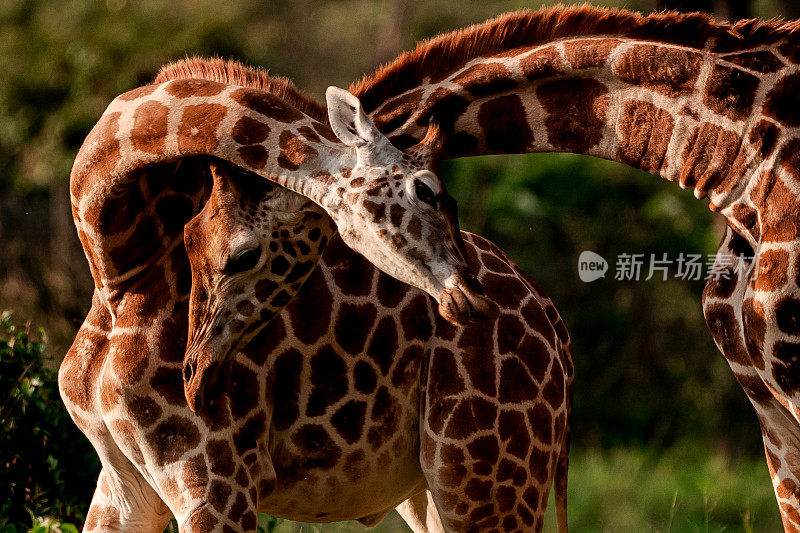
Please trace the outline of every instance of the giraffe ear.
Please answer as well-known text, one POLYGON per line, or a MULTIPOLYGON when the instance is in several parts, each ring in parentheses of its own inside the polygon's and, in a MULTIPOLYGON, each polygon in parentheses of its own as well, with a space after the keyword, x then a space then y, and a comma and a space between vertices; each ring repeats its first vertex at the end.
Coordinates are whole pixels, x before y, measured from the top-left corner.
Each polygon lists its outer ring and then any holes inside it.
POLYGON ((376 148, 382 147, 390 144, 388 140, 377 128, 369 117, 365 114, 358 98, 347 91, 338 87, 330 86, 326 92, 326 97, 330 124, 332 129, 341 142, 348 146, 356 147, 362 160, 368 152, 374 152, 376 148))

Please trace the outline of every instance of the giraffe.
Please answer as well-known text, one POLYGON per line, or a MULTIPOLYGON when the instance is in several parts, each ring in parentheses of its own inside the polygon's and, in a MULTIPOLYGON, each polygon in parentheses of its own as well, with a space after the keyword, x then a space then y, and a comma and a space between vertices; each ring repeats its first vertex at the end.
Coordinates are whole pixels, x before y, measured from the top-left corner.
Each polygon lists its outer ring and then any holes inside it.
POLYGON ((445 321, 433 322, 425 297, 383 275, 343 247, 330 225, 323 237, 329 241, 320 266, 323 280, 312 278, 288 307, 279 327, 263 320, 257 296, 260 283, 275 284, 256 268, 232 271, 218 259, 227 256, 232 242, 275 238, 273 228, 250 224, 247 213, 264 212, 271 199, 253 205, 238 198, 217 207, 214 194, 206 205, 214 219, 202 212, 185 227, 187 250, 192 272, 187 353, 201 339, 241 348, 267 375, 230 384, 230 390, 243 386, 253 406, 258 382, 275 383, 271 396, 267 391, 268 451, 258 450, 271 464, 274 488, 259 496, 258 505, 272 514, 310 521, 356 518, 374 525, 392 508, 392 504, 364 517, 351 501, 363 498, 365 489, 390 501, 405 500, 396 508, 415 531, 467 531, 541 529, 550 487, 554 481, 560 530, 566 531, 566 487, 569 419, 573 373, 568 334, 553 305, 533 282, 495 247, 473 235, 465 234, 471 265, 481 265, 481 278, 491 301, 502 301, 503 314, 496 325, 472 326, 458 332, 445 321), (235 316, 239 326, 209 335, 211 317, 235 316), (240 332, 267 327, 266 341, 240 344, 240 332), (342 284, 342 274, 352 279, 342 284), (294 339, 285 332, 291 326, 294 339))
MULTIPOLYGON (((417 164, 429 151, 426 143, 404 153, 392 146, 362 112, 359 101, 346 91, 331 86, 327 92, 330 126, 324 123, 324 110, 283 82, 279 88, 294 97, 289 103, 273 93, 212 80, 192 78, 191 68, 182 63, 175 66, 172 75, 184 77, 136 89, 115 98, 90 134, 77 158, 70 183, 78 233, 90 257, 96 285, 112 307, 122 298, 137 276, 159 253, 152 220, 147 220, 132 233, 119 232, 119 227, 106 228, 120 203, 106 200, 119 195, 144 166, 194 155, 212 155, 242 166, 312 200, 334 221, 344 241, 394 277, 424 289, 440 302, 439 312, 456 324, 493 315, 494 307, 486 300, 465 263, 463 245, 457 226, 455 203, 435 174, 417 164), (139 239, 149 239, 150 246, 130 255, 119 253, 137 247, 139 239), (291 104, 298 103, 316 119, 291 104), (117 234, 107 239, 106 231, 117 234), (441 210, 431 204, 439 201, 441 210)), ((198 408, 207 382, 229 353, 202 348, 185 362, 186 393, 190 406, 198 408)), ((304 260, 290 275, 296 283, 290 292, 263 293, 265 315, 282 308, 317 262, 304 260)), ((164 205, 170 223, 177 226, 190 208, 185 201, 176 206, 164 205)), ((209 73, 225 74, 229 65, 221 61, 204 66, 209 73)), ((435 145, 436 124, 427 143, 435 145)), ((282 265, 292 249, 281 250, 282 265)), ((247 250, 230 250, 234 255, 247 250)))
POLYGON ((800 341, 800 119, 796 103, 800 85, 800 22, 744 20, 732 24, 716 22, 709 14, 671 12, 648 15, 582 6, 517 12, 426 41, 350 87, 378 128, 398 147, 410 146, 423 136, 426 122, 433 115, 446 130, 441 159, 487 154, 549 152, 574 152, 616 161, 660 176, 692 190, 698 199, 708 198, 711 211, 723 215, 727 226, 715 267, 722 279, 709 281, 703 292, 703 311, 712 336, 755 409, 761 427, 768 467, 785 531, 800 531, 800 341))
MULTIPOLYGON (((262 351, 238 354, 228 370, 233 392, 207 403, 196 417, 184 400, 181 358, 185 350, 191 278, 183 239, 184 225, 196 216, 211 219, 221 206, 251 205, 250 194, 230 185, 237 181, 229 161, 240 163, 226 146, 224 136, 217 145, 207 139, 223 126, 208 126, 208 113, 186 126, 185 108, 179 125, 159 129, 159 120, 129 118, 137 115, 118 101, 92 132, 80 152, 72 176, 73 212, 96 285, 91 309, 59 371, 59 386, 70 415, 98 451, 103 467, 84 530, 160 531, 170 515, 178 516, 183 531, 254 530, 256 502, 274 491, 275 477, 269 457, 289 458, 289 452, 263 454, 266 443, 266 411, 252 402, 284 385, 263 369, 282 367, 253 363, 266 355, 294 358, 297 348, 274 354, 266 343, 282 338, 280 329, 269 330, 249 344, 262 351)), ((376 270, 345 247, 337 235, 338 257, 360 267, 376 283, 374 299, 383 313, 373 318, 370 346, 362 345, 362 360, 350 367, 356 414, 364 404, 363 437, 371 453, 350 453, 336 475, 353 480, 366 475, 386 481, 379 468, 415 446, 405 433, 385 432, 383 425, 406 419, 391 391, 405 390, 416 368, 418 389, 412 396, 438 418, 428 432, 428 463, 433 469, 446 455, 452 465, 460 444, 462 465, 448 475, 444 467, 433 478, 449 490, 448 510, 460 519, 500 521, 485 508, 473 509, 485 485, 492 458, 502 457, 496 475, 506 529, 513 529, 518 516, 525 526, 540 522, 550 481, 557 471, 566 476, 566 427, 571 369, 566 332, 556 310, 503 254, 475 236, 459 246, 474 264, 482 263, 482 276, 493 283, 493 293, 519 296, 498 323, 498 334, 462 333, 440 316, 455 321, 434 301, 376 270), (420 341, 429 338, 450 342, 436 348, 432 364, 459 369, 461 376, 451 376, 445 397, 426 395, 420 341), (499 424, 499 433, 455 443, 447 434, 459 430, 444 417, 448 409, 462 405, 469 417, 460 431, 469 437, 470 423, 499 424), (397 318, 405 359, 392 367, 380 338, 397 318), (495 372, 515 379, 495 395, 532 399, 501 410, 487 398, 495 372), (507 350, 521 349, 486 369, 475 363, 488 351, 496 350, 494 343, 507 350), (483 398, 461 398, 469 380, 475 380, 483 398), (448 352, 458 344, 458 357, 448 352), (372 384, 374 398, 364 392, 372 384), (460 475, 464 487, 453 483, 460 475)), ((359 504, 342 509, 332 494, 318 495, 318 519, 338 515, 371 521, 407 498, 400 510, 421 528, 438 525, 437 513, 427 506, 418 458, 415 467, 404 471, 404 493, 383 493, 376 500, 368 484, 350 498, 359 504)), ((322 232, 333 232, 334 224, 314 202, 302 200, 291 190, 264 190, 266 182, 251 196, 277 209, 251 211, 249 224, 304 224, 299 241, 312 242, 315 229, 320 233, 316 247, 284 258, 295 266, 325 247, 322 232)), ((313 456, 303 467, 326 473, 330 458, 315 459, 319 424, 304 424, 293 433, 289 450, 313 456)), ((344 306, 326 338, 332 349, 349 355, 348 328, 366 328, 366 319, 344 306)), ((352 416, 340 409, 329 415, 337 444, 353 437, 352 416)), ((347 293, 360 283, 345 268, 333 268, 328 273, 335 282, 326 294, 347 293)), ((171 85, 141 88, 118 99, 141 107, 171 85)), ((247 265, 255 261, 246 245, 223 257, 229 264, 247 265)), ((225 66, 216 76, 245 82, 264 92, 268 80, 239 79, 225 66)), ((451 289, 450 311, 459 314, 458 292, 478 309, 482 300, 451 289)), ((190 78, 192 94, 217 91, 218 87, 190 78)), ((306 398, 313 398, 319 379, 312 376, 306 385, 306 398)), ((296 345, 311 342, 307 332, 296 331, 296 345)), ((285 227, 279 231, 280 242, 293 243, 285 227)), ((291 460, 281 471, 298 472, 291 460)), ((264 96, 272 111, 279 105, 264 96)), ((290 86, 269 90, 289 92, 290 86)), ((182 116, 173 110, 166 118, 182 116)), ((437 201, 446 203, 443 191, 437 201)))

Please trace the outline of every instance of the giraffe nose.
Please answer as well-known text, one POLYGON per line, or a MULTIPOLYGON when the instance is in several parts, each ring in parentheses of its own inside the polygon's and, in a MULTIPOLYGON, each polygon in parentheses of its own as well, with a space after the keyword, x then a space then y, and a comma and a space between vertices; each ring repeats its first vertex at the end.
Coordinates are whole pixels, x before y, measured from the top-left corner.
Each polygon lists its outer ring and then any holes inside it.
POLYGON ((463 326, 469 323, 495 319, 500 314, 497 305, 484 295, 483 285, 472 275, 456 278, 454 283, 443 290, 438 311, 442 317, 459 326, 463 326))
POLYGON ((193 377, 195 372, 196 362, 192 361, 188 361, 184 364, 182 373, 183 375, 183 379, 184 383, 189 383, 193 377))
POLYGON ((188 406, 193 412, 198 413, 213 406, 216 400, 227 391, 233 359, 229 359, 224 355, 220 356, 206 346, 197 351, 187 354, 182 370, 182 375, 184 382, 184 393, 188 406))
POLYGON ((469 276, 465 278, 465 284, 469 290, 479 295, 485 295, 485 291, 483 286, 481 282, 479 281, 477 277, 473 276, 469 276))

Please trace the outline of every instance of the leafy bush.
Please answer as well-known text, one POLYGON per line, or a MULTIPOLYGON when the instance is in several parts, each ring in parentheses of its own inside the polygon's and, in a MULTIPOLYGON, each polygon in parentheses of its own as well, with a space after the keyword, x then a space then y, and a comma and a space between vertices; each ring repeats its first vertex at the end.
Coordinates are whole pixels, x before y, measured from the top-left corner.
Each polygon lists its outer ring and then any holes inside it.
POLYGON ((56 531, 71 532, 77 529, 69 523, 82 523, 94 488, 99 468, 99 461, 90 444, 73 423, 63 405, 58 390, 56 373, 50 360, 45 355, 45 338, 42 330, 31 333, 29 325, 22 328, 15 325, 9 311, 0 314, 0 480, 0 533, 32 530, 37 532, 56 531))

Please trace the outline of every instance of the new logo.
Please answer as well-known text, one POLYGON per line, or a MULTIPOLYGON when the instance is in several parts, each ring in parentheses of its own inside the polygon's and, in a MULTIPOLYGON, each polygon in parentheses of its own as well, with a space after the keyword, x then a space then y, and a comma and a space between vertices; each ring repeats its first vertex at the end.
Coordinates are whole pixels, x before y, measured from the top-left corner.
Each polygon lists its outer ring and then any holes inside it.
POLYGON ((588 283, 604 277, 608 269, 608 263, 602 256, 592 251, 587 250, 581 253, 578 260, 578 274, 582 282, 588 283))

